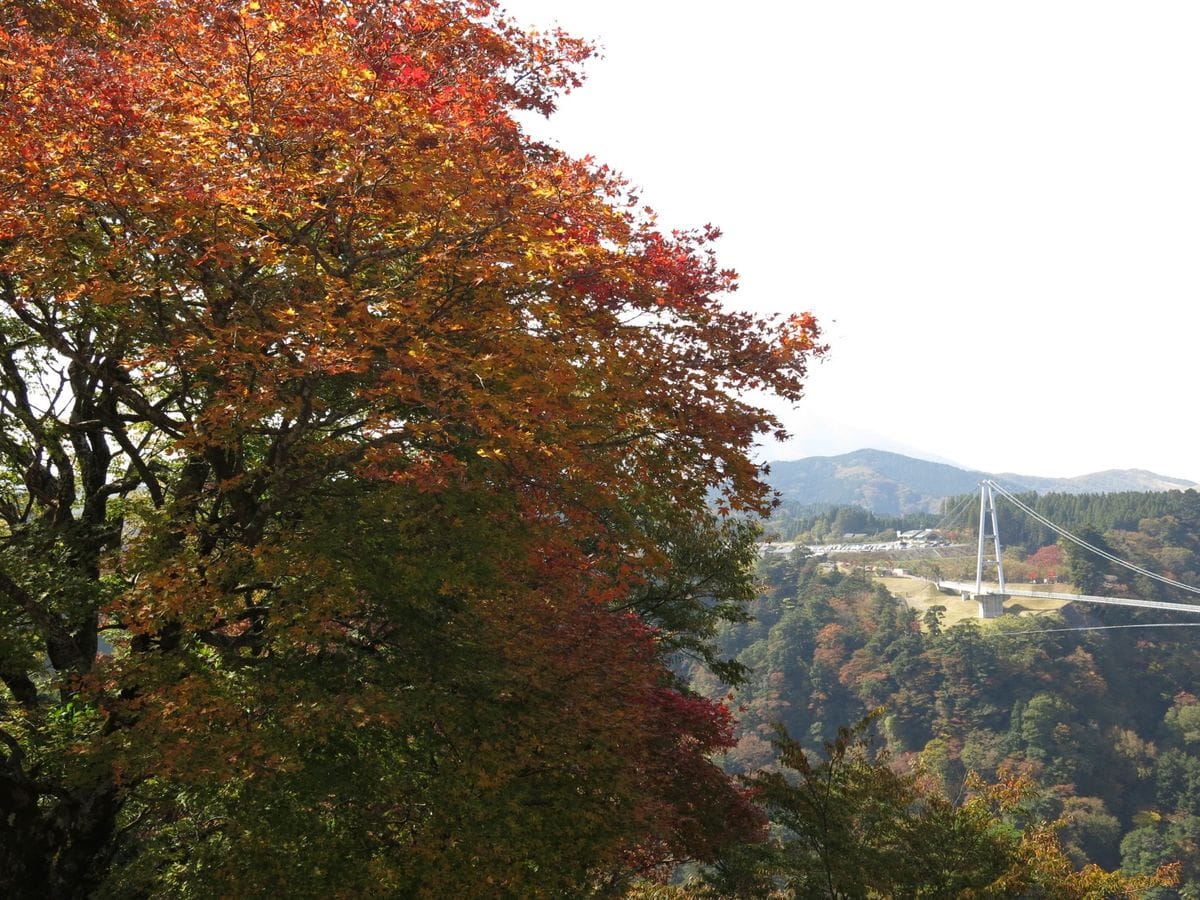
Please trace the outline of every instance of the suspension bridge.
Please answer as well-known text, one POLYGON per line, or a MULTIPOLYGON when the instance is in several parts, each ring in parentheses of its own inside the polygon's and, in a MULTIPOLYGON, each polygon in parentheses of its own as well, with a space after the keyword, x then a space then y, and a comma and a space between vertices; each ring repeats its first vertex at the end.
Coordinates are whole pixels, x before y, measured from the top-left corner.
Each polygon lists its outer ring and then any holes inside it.
POLYGON ((986 480, 981 483, 976 576, 975 582, 935 581, 937 588, 944 593, 959 594, 963 599, 978 602, 980 618, 989 619, 1002 615, 1004 602, 1013 596, 1097 604, 1146 608, 1200 614, 1200 602, 1193 604, 1132 598, 1112 597, 1015 589, 1006 585, 1004 576, 1002 552, 996 508, 996 497, 1002 498, 1061 537, 1128 570, 1180 590, 1200 595, 1200 588, 1171 579, 1124 560, 1083 540, 1035 511, 1013 494, 994 481, 986 480), (985 582, 985 570, 989 564, 995 565, 996 582, 985 582), (988 558, 989 544, 987 530, 989 523, 991 527, 990 543, 995 557, 988 558))

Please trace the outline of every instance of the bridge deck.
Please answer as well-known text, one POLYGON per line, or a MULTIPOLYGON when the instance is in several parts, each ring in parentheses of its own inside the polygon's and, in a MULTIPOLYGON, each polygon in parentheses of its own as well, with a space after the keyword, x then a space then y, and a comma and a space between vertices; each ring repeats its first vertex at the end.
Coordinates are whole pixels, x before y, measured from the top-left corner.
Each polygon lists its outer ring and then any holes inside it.
MULTIPOLYGON (((1133 598, 1120 598, 1052 592, 1041 592, 1022 589, 1010 589, 1006 586, 1003 596, 1039 598, 1078 602, 1168 610, 1200 614, 1200 604, 1189 604, 1144 600, 1133 598)), ((939 590, 955 593, 977 595, 975 583, 941 581, 935 583, 939 590)), ((985 584, 981 595, 993 595, 1000 594, 999 586, 994 584, 985 584)))

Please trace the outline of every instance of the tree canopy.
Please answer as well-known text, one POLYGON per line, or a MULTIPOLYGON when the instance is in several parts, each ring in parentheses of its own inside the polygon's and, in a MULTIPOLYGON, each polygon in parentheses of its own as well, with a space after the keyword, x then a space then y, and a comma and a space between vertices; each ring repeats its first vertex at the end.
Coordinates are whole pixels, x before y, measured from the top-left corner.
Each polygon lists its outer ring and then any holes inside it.
POLYGON ((780 834, 774 840, 734 850, 710 874, 710 884, 720 896, 769 896, 815 898, 899 897, 1014 898, 1019 897, 1090 898, 1143 896, 1147 891, 1176 884, 1179 865, 1165 866, 1145 876, 1127 876, 1091 865, 1077 871, 1059 843, 1053 824, 1031 822, 1021 805, 1031 792, 1028 780, 1010 778, 991 786, 974 777, 964 787, 970 795, 959 805, 923 785, 915 775, 896 774, 887 755, 874 753, 864 733, 879 710, 853 728, 840 728, 835 739, 824 746, 824 759, 815 759, 781 729, 775 740, 783 770, 758 773, 751 780, 759 800, 768 810, 780 834))
POLYGON ((737 617, 747 596, 752 533, 709 510, 763 512, 771 501, 747 450, 779 423, 744 396, 758 390, 798 400, 808 362, 824 350, 810 315, 766 320, 728 305, 735 279, 713 256, 714 228, 666 235, 616 174, 528 137, 514 114, 546 112, 578 81, 589 47, 565 35, 523 32, 486 0, 15 0, 0 8, 0 689, 0 882, 11 895, 299 895, 544 894, 581 891, 687 858, 705 859, 760 827, 749 802, 706 756, 732 740, 728 709, 690 693, 669 672, 670 653, 715 659, 715 620, 737 617))

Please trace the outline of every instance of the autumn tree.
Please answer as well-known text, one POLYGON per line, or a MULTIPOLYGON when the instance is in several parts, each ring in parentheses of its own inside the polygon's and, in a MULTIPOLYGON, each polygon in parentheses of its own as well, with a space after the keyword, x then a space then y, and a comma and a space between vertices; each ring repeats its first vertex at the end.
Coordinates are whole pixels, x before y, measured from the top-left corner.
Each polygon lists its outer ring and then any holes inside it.
POLYGON ((665 235, 615 174, 527 137, 514 113, 547 112, 577 81, 589 47, 565 35, 523 32, 485 0, 13 0, 0 9, 0 694, 0 881, 9 894, 372 895, 564 894, 716 852, 758 827, 744 796, 707 759, 731 741, 728 711, 690 694, 669 674, 669 654, 715 660, 714 621, 739 615, 753 534, 709 511, 762 513, 770 500, 747 448, 779 423, 742 397, 755 390, 798 400, 808 359, 822 351, 812 318, 762 319, 727 306, 734 279, 713 257, 714 228, 665 235))
POLYGON ((1040 548, 1025 561, 1032 569, 1035 577, 1040 577, 1050 580, 1054 579, 1063 568, 1064 564, 1064 555, 1062 549, 1054 543, 1040 548))
POLYGON ((1133 897, 1177 882, 1178 865, 1147 866, 1138 877, 1105 871, 1092 864, 1076 871, 1056 835, 1055 824, 1030 821, 1021 805, 1031 785, 1017 778, 989 785, 973 777, 968 798, 958 805, 924 786, 915 775, 895 772, 887 755, 875 752, 866 733, 878 711, 851 728, 840 728, 835 739, 825 744, 823 757, 808 752, 781 729, 775 738, 780 769, 757 774, 749 780, 776 828, 772 841, 732 849, 708 872, 708 888, 700 896, 769 896, 805 898, 927 897, 995 898, 1038 897, 1072 898, 1133 897))

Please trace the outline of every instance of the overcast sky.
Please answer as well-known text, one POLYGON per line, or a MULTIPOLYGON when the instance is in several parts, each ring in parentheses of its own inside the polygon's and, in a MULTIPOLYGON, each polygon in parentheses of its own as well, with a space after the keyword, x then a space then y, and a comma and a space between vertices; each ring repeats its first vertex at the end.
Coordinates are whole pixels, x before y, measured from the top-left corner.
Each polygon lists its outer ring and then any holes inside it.
POLYGON ((722 227, 721 260, 742 274, 735 302, 766 312, 814 311, 833 347, 829 359, 813 371, 805 401, 782 414, 795 439, 764 449, 768 458, 829 455, 873 445, 995 472, 1067 477, 1110 468, 1141 468, 1200 481, 1200 421, 1194 389, 1200 344, 1200 2, 834 0, 781 3, 762 0, 507 0, 508 13, 526 25, 561 27, 599 43, 605 56, 588 65, 589 79, 538 132, 575 155, 590 153, 627 175, 667 228, 712 223, 722 227))

